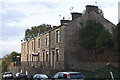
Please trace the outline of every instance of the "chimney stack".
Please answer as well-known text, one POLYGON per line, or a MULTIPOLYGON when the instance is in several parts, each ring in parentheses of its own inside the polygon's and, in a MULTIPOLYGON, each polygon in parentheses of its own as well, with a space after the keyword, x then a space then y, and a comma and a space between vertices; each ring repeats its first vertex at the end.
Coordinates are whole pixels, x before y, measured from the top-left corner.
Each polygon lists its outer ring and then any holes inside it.
POLYGON ((64 16, 62 20, 60 20, 61 24, 62 25, 68 23, 66 22, 70 22, 70 20, 65 20, 65 18, 64 16))
POLYGON ((72 21, 73 20, 79 17, 82 17, 82 13, 73 12, 72 14, 71 12, 72 17, 72 21))
POLYGON ((86 13, 88 13, 92 11, 94 11, 98 13, 98 6, 91 5, 87 5, 86 8, 86 13))
POLYGON ((60 20, 61 24, 62 25, 68 23, 66 22, 70 22, 70 20, 60 20))

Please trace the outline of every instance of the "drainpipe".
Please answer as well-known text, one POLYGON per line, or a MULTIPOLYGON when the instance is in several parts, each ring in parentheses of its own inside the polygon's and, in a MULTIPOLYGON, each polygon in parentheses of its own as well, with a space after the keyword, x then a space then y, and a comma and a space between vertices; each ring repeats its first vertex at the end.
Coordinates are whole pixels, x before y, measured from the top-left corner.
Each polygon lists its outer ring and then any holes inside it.
POLYGON ((50 36, 51 32, 50 30, 49 33, 49 66, 48 66, 50 70, 50 64, 51 52, 50 46, 51 44, 51 34, 50 36))
POLYGON ((35 52, 35 37, 34 39, 34 54, 35 52))

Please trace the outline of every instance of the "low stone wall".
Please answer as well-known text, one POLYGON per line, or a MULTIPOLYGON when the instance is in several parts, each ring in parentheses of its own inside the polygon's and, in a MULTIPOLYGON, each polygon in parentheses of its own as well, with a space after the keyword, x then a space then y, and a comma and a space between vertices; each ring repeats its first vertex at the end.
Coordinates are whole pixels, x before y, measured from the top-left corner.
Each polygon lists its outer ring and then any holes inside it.
POLYGON ((50 76, 51 77, 56 73, 62 71, 68 71, 77 69, 80 70, 90 71, 94 71, 101 68, 106 66, 107 65, 111 64, 115 67, 118 68, 118 64, 116 63, 81 63, 77 64, 77 65, 70 68, 64 69, 57 69, 51 68, 48 66, 44 67, 38 66, 23 65, 19 66, 10 67, 10 69, 13 73, 14 74, 18 72, 20 72, 24 73, 28 75, 28 77, 31 77, 31 75, 38 74, 46 74, 50 76))
POLYGON ((13 74, 14 76, 17 72, 18 74, 21 70, 21 66, 12 66, 14 67, 9 67, 9 69, 13 74))
POLYGON ((88 71, 96 71, 96 70, 101 68, 105 66, 110 64, 117 68, 119 67, 119 64, 117 63, 96 63, 92 62, 94 63, 88 62, 84 63, 82 63, 76 64, 76 65, 69 68, 70 69, 78 69, 88 71))

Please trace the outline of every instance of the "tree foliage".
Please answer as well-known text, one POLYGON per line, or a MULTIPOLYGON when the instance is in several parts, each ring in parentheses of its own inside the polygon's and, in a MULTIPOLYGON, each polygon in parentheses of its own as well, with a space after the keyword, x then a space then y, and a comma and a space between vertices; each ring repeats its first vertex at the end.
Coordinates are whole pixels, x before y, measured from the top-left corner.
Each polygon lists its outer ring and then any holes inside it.
POLYGON ((9 54, 5 55, 3 59, 2 60, 2 72, 4 72, 8 70, 8 66, 10 65, 11 59, 15 56, 21 56, 21 53, 18 53, 14 51, 9 54))
MULTIPOLYGON (((98 8, 97 13, 103 17, 104 17, 104 13, 102 9, 98 8)), ((83 10, 82 15, 85 15, 86 11, 87 10, 83 10)))
POLYGON ((114 45, 110 43, 112 42, 112 40, 111 36, 108 30, 106 30, 102 24, 96 20, 88 20, 85 26, 81 28, 83 29, 80 30, 79 37, 80 35, 80 40, 79 40, 81 48, 82 47, 88 49, 89 52, 93 58, 94 62, 95 61, 98 54, 102 52, 99 51, 103 51, 107 48, 110 48, 114 45))
POLYGON ((25 34, 25 39, 31 38, 30 39, 33 37, 39 36, 37 35, 43 33, 46 31, 50 30, 51 28, 51 26, 50 25, 42 24, 42 25, 31 27, 31 29, 26 29, 25 34))
POLYGON ((103 13, 102 9, 98 8, 98 12, 100 15, 104 17, 104 13, 103 13))
POLYGON ((119 42, 120 38, 120 24, 119 22, 113 31, 113 35, 114 47, 113 49, 114 55, 117 59, 118 55, 120 48, 119 50, 120 46, 120 40, 119 42))
POLYGON ((96 42, 96 51, 97 53, 101 53, 105 51, 105 49, 112 49, 112 48, 114 45, 112 38, 112 37, 109 32, 108 30, 104 29, 103 29, 100 35, 97 37, 96 42))

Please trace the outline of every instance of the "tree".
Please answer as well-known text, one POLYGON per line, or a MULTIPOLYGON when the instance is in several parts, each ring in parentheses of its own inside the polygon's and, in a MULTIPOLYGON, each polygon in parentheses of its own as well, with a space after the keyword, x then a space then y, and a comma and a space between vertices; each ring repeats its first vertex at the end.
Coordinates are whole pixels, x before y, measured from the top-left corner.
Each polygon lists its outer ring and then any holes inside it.
POLYGON ((120 38, 120 24, 119 22, 113 31, 113 39, 114 43, 113 52, 115 57, 118 58, 119 58, 119 53, 118 55, 120 48, 119 50, 120 46, 120 40, 119 42, 120 38))
POLYGON ((103 13, 102 9, 98 8, 98 12, 100 15, 104 17, 104 13, 103 13))
MULTIPOLYGON (((117 33, 118 31, 118 39, 117 37, 118 41, 118 45, 119 43, 118 48, 119 48, 118 51, 120 54, 120 21, 117 26, 118 28, 117 33)), ((120 58, 120 55, 119 56, 120 58)))
POLYGON ((6 61, 3 60, 2 63, 2 73, 6 72, 8 69, 8 63, 7 65, 6 61))
POLYGON ((109 32, 108 30, 104 29, 103 29, 100 35, 97 37, 96 42, 96 51, 97 53, 101 53, 105 51, 105 49, 112 49, 114 45, 114 43, 112 39, 112 37, 109 32))
MULTIPOLYGON (((98 11, 98 14, 102 16, 103 17, 104 17, 104 13, 102 9, 98 8, 97 13, 98 11)), ((82 15, 85 15, 86 11, 87 10, 83 10, 82 15)))
POLYGON ((11 62, 13 57, 16 56, 21 56, 21 53, 18 53, 14 51, 12 52, 11 53, 4 56, 2 63, 2 72, 8 71, 8 66, 10 65, 10 61, 11 62))
POLYGON ((96 61, 97 56, 99 52, 97 52, 108 47, 110 47, 110 41, 112 41, 111 38, 109 31, 107 31, 101 23, 96 20, 89 20, 85 23, 87 24, 81 28, 83 29, 80 29, 80 33, 79 34, 80 38, 79 42, 81 47, 86 48, 88 50, 92 57, 94 62, 96 61), (103 38, 104 36, 105 38, 103 41, 103 38), (106 38, 105 36, 107 36, 106 38))
POLYGON ((37 35, 43 33, 46 31, 50 30, 51 28, 51 26, 44 24, 41 25, 32 27, 30 28, 32 29, 26 29, 25 34, 25 39, 27 40, 29 37, 31 39, 33 37, 39 36, 37 35))
POLYGON ((11 53, 10 54, 11 57, 16 56, 21 56, 21 53, 18 53, 14 51, 11 53))

